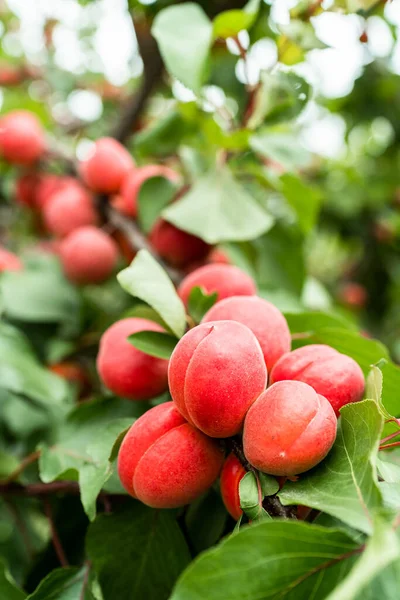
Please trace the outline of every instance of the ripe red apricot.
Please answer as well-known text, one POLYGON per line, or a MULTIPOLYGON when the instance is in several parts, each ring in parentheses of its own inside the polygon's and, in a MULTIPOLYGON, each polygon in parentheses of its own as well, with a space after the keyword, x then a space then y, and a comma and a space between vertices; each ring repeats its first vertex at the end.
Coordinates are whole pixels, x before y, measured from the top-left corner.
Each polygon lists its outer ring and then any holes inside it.
POLYGON ((227 510, 234 519, 238 520, 242 514, 242 510, 240 506, 239 485, 241 480, 247 472, 234 453, 231 453, 225 461, 221 472, 220 481, 220 486, 222 498, 225 506, 227 510))
POLYGON ((7 161, 11 163, 22 164, 31 164, 37 161, 41 156, 45 149, 45 139, 41 124, 35 115, 29 111, 21 110, 16 110, 8 113, 0 119, 0 155, 7 161))
POLYGON ((0 246, 0 273, 7 271, 18 271, 23 269, 23 264, 17 255, 11 252, 0 246))
POLYGON ((118 257, 118 249, 113 239, 100 229, 92 226, 85 226, 75 230, 60 243, 59 252, 64 271, 68 279, 73 282, 78 284, 101 283, 110 277, 116 265, 118 257))
POLYGON ((54 192, 45 204, 43 211, 44 222, 49 232, 60 237, 65 237, 73 231, 84 226, 95 225, 98 220, 91 195, 82 187, 75 184, 64 185, 61 190, 54 192))
POLYGON ((223 438, 237 434, 241 429, 246 412, 265 388, 267 381, 267 371, 260 345, 251 330, 239 322, 231 321, 217 321, 202 324, 192 329, 183 336, 176 346, 170 358, 168 376, 171 395, 178 409, 185 418, 209 436, 223 438))
POLYGON ((31 209, 35 208, 36 200, 37 189, 40 181, 40 176, 36 173, 26 173, 22 175, 16 180, 15 185, 15 198, 18 203, 27 207, 31 209))
POLYGON ((101 339, 97 363, 97 369, 100 377, 105 386, 117 395, 126 398, 134 400, 144 400, 155 397, 166 391, 168 384, 168 361, 148 355, 134 347, 127 339, 131 334, 141 331, 151 331, 164 332, 163 328, 154 322, 140 318, 127 318, 116 322, 106 330, 101 339))
POLYGON ((270 383, 285 380, 295 380, 304 382, 312 386, 318 394, 323 395, 331 404, 337 416, 339 416, 339 409, 348 403, 360 401, 363 396, 365 384, 363 373, 358 364, 351 358, 326 345, 315 344, 302 347, 283 356, 276 364, 271 372, 270 383))
POLYGON ((79 182, 75 179, 71 177, 62 176, 54 174, 42 174, 37 186, 35 197, 35 205, 39 210, 43 210, 48 202, 55 193, 66 187, 75 185, 81 188, 79 182))
POLYGON ((256 296, 234 296, 222 300, 214 305, 206 314, 203 318, 202 322, 225 320, 232 320, 240 322, 249 327, 259 341, 264 357, 268 371, 269 371, 281 356, 290 351, 291 345, 291 335, 286 320, 282 314, 273 304, 256 296))
POLYGON ((231 296, 250 296, 255 295, 257 291, 256 286, 251 277, 234 265, 210 264, 199 268, 192 272, 183 280, 178 289, 178 294, 187 307, 190 293, 194 287, 200 287, 204 293, 209 294, 216 292, 218 295, 218 301, 231 296))
POLYGON ((176 409, 171 401, 150 409, 135 422, 126 435, 120 448, 118 459, 118 473, 123 486, 133 497, 154 508, 174 508, 190 503, 207 490, 217 478, 223 462, 223 454, 217 443, 209 438, 186 422, 176 409))
POLYGON ((312 387, 300 381, 279 381, 265 391, 250 408, 245 418, 243 438, 243 447, 246 458, 254 467, 268 474, 279 476, 283 475, 290 476, 302 473, 316 466, 328 453, 336 439, 337 421, 333 410, 327 399, 316 393, 312 387))
POLYGON ((173 182, 178 181, 179 175, 170 168, 163 165, 150 164, 145 166, 132 169, 126 176, 122 184, 119 201, 116 207, 124 214, 131 217, 136 218, 138 211, 138 198, 141 186, 150 178, 161 176, 173 182))
POLYGON ((175 227, 175 226, 160 218, 155 224, 150 234, 149 238, 152 245, 160 257, 172 265, 178 267, 183 267, 195 261, 199 261, 205 258, 209 252, 210 246, 199 238, 175 227))
POLYGON ((131 171, 134 166, 134 162, 128 151, 115 139, 105 137, 97 140, 94 145, 93 149, 88 158, 80 163, 80 173, 83 180, 89 188, 96 192, 108 194, 118 192, 126 175, 131 171))

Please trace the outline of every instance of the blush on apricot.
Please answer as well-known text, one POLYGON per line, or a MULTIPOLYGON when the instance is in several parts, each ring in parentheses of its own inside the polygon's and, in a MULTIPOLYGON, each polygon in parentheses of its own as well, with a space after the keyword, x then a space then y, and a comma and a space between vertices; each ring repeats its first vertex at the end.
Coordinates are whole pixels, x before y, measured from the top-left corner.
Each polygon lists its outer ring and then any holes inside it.
POLYGON ((231 453, 225 461, 221 472, 220 483, 221 494, 225 507, 232 517, 237 520, 242 516, 242 510, 240 506, 239 485, 241 480, 247 472, 234 453, 231 453))
POLYGON ((94 145, 93 149, 88 158, 80 163, 80 173, 83 180, 90 189, 96 192, 108 194, 113 193, 117 193, 120 189, 124 179, 129 172, 134 166, 134 162, 128 151, 117 140, 106 137, 97 140, 94 145))

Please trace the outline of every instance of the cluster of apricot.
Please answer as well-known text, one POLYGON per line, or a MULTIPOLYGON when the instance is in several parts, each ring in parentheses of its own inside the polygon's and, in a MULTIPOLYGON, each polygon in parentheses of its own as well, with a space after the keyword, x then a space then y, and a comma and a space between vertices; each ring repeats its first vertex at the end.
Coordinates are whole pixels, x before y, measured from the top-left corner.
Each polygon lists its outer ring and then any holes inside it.
MULTIPOLYGON (((178 174, 167 166, 157 165, 136 166, 129 152, 117 141, 111 138, 101 138, 94 143, 86 158, 76 166, 80 178, 55 174, 43 171, 43 159, 51 156, 45 134, 40 123, 34 114, 21 110, 8 113, 0 119, 0 157, 23 170, 15 185, 15 197, 18 202, 32 211, 41 230, 54 238, 42 244, 41 249, 53 252, 59 256, 66 275, 72 282, 79 284, 102 283, 114 272, 120 250, 130 263, 134 255, 134 251, 120 233, 115 233, 114 238, 101 228, 94 194, 107 195, 112 206, 129 218, 136 219, 138 214, 138 196, 143 183, 152 177, 161 176, 175 182, 179 180, 178 174)), ((184 267, 206 258, 211 247, 202 240, 179 229, 159 218, 149 235, 149 240, 160 257, 177 267, 184 267)), ((21 260, 0 247, 0 270, 22 268, 21 260)))
POLYGON ((314 467, 327 455, 335 440, 339 410, 344 404, 361 400, 364 390, 364 374, 354 360, 325 345, 309 345, 291 351, 291 337, 286 320, 277 307, 257 296, 254 281, 238 268, 230 265, 215 264, 201 267, 186 277, 178 289, 181 298, 186 304, 192 288, 199 287, 206 293, 217 292, 217 302, 205 315, 199 325, 189 330, 178 342, 169 361, 144 354, 128 342, 128 335, 142 330, 163 331, 160 326, 144 319, 128 318, 115 323, 102 336, 97 364, 99 374, 105 386, 118 395, 135 400, 151 398, 169 388, 172 399, 149 410, 133 424, 124 439, 119 452, 118 471, 122 484, 132 496, 153 507, 164 508, 177 507, 191 502, 209 488, 221 473, 221 493, 227 508, 236 519, 240 516, 239 483, 246 470, 234 453, 225 458, 231 436, 241 436, 245 458, 252 467, 273 476, 296 476, 314 467))

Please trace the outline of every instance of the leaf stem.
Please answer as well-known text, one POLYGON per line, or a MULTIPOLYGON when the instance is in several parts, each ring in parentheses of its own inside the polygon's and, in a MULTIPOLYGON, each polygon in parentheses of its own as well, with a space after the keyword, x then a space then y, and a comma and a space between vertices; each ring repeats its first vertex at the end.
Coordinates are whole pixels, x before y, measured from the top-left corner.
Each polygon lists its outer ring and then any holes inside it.
POLYGON ((0 480, 0 486, 5 485, 16 480, 19 476, 25 469, 27 467, 31 464, 35 462, 40 456, 41 453, 39 449, 38 451, 33 452, 24 458, 16 469, 11 473, 4 479, 0 480))
POLYGON ((399 447, 400 445, 400 441, 396 442, 380 446, 379 449, 379 451, 384 450, 395 447, 399 447))

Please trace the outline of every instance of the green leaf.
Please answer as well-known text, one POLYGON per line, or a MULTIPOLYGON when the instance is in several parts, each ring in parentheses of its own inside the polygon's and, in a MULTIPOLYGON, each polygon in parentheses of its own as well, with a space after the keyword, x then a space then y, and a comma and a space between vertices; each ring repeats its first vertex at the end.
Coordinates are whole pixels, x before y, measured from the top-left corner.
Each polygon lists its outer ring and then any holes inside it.
POLYGON ((54 259, 46 257, 46 260, 39 259, 22 271, 3 273, 0 282, 0 289, 4 311, 7 317, 20 321, 48 323, 53 322, 74 322, 78 328, 80 313, 80 302, 78 293, 75 287, 70 284, 63 274, 58 261, 54 259))
POLYGON ((377 467, 379 474, 385 482, 390 483, 400 483, 400 458, 399 453, 397 448, 397 451, 381 452, 377 460, 377 467))
POLYGON ((141 331, 128 336, 128 341, 134 346, 143 352, 152 356, 164 359, 169 359, 178 341, 176 337, 165 333, 153 331, 141 331))
POLYGON ((204 12, 198 5, 189 2, 181 6, 172 6, 162 10, 156 17, 151 31, 157 41, 162 56, 169 73, 180 81, 187 87, 197 93, 200 91, 212 42, 212 24, 204 12))
POLYGON ((249 518, 249 519, 256 520, 260 518, 262 509, 261 503, 262 499, 260 499, 259 494, 257 480, 255 475, 252 471, 248 471, 242 478, 239 483, 239 488, 240 506, 249 518))
POLYGON ((129 267, 121 271, 117 277, 122 288, 130 294, 144 301, 157 311, 163 320, 177 337, 181 337, 185 331, 186 321, 185 308, 175 290, 174 286, 166 273, 150 253, 145 250, 140 250, 129 267))
POLYGON ((1 387, 33 400, 51 410, 62 407, 67 408, 70 400, 68 387, 65 381, 43 367, 36 358, 27 340, 19 330, 5 323, 0 323, 0 377, 1 387))
POLYGON ((174 582, 190 561, 190 556, 183 536, 171 512, 154 510, 133 500, 128 507, 115 514, 99 516, 89 528, 87 539, 87 552, 97 574, 105 599, 132 600, 144 599, 149 600, 167 600, 174 582))
POLYGON ((280 130, 276 128, 267 128, 250 137, 250 145, 253 150, 264 157, 273 161, 283 166, 286 170, 294 171, 309 164, 311 157, 310 153, 299 144, 298 134, 290 131, 280 130))
POLYGON ((353 553, 357 552, 358 546, 346 533, 336 529, 328 529, 302 522, 271 520, 266 520, 253 525, 244 527, 238 532, 226 538, 221 544, 198 557, 183 573, 177 583, 170 600, 200 600, 204 598, 208 600, 256 600, 283 597, 293 600, 312 598, 317 588, 319 595, 314 598, 323 598, 336 586, 338 581, 347 573, 354 563, 353 553))
POLYGON ((259 9, 260 0, 250 0, 242 10, 234 9, 222 12, 216 16, 213 22, 213 33, 215 38, 223 38, 234 37, 242 30, 249 29, 255 20, 259 9))
POLYGON ((249 129, 255 129, 264 123, 273 122, 289 121, 298 117, 307 104, 311 94, 311 87, 303 78, 293 72, 277 71, 273 73, 264 73, 262 79, 261 85, 256 97, 254 110, 248 124, 249 129))
POLYGON ((144 182, 139 191, 138 200, 138 216, 141 227, 145 233, 149 233, 160 214, 162 209, 170 203, 174 196, 176 191, 176 185, 168 179, 160 176, 150 178, 144 182))
POLYGON ((383 420, 374 401, 367 400, 359 403, 346 405, 341 411, 336 442, 325 460, 308 473, 301 475, 297 482, 287 482, 278 495, 283 504, 299 504, 321 510, 366 533, 371 533, 374 513, 382 506, 382 497, 377 484, 376 455, 382 429, 383 420))
POLYGON ((321 198, 321 194, 319 190, 313 186, 306 184, 297 176, 290 174, 286 174, 280 177, 281 187, 281 191, 296 214, 299 226, 304 234, 308 234, 315 226, 320 206, 321 198))
POLYGON ((241 241, 254 239, 269 229, 273 223, 273 219, 242 186, 233 176, 229 168, 223 167, 209 172, 195 182, 192 188, 177 202, 168 207, 163 213, 163 217, 179 228, 198 236, 208 243, 213 244, 225 241, 241 241))
POLYGON ((196 286, 191 291, 189 296, 188 305, 188 311, 190 316, 192 317, 196 324, 200 323, 202 319, 206 313, 215 303, 217 299, 218 294, 216 293, 209 294, 204 293, 200 287, 196 286))
POLYGON ((197 553, 205 550, 217 543, 223 534, 227 519, 227 512, 220 495, 211 488, 207 493, 203 495, 188 506, 185 516, 185 520, 187 531, 191 541, 191 545, 197 553))
POLYGON ((383 501, 386 509, 387 509, 395 516, 399 514, 400 510, 400 487, 397 483, 379 482, 379 487, 383 497, 383 501))
POLYGON ((73 567, 56 569, 49 573, 40 583, 36 590, 26 598, 29 600, 96 600, 95 596, 92 592, 92 582, 87 580, 87 567, 80 569, 73 567))
POLYGON ((317 332, 321 329, 328 328, 333 328, 351 330, 355 330, 357 329, 355 325, 341 316, 324 312, 308 311, 295 313, 285 312, 285 317, 288 323, 291 333, 307 333, 311 334, 317 332))
POLYGON ((96 499, 102 488, 113 472, 111 461, 115 458, 114 445, 120 434, 132 424, 134 411, 138 416, 143 408, 126 406, 126 402, 103 401, 99 402, 94 402, 79 406, 68 418, 60 429, 56 442, 50 446, 43 446, 39 462, 39 470, 41 479, 46 483, 59 479, 79 479, 82 504, 90 520, 94 519, 96 512, 96 499))
POLYGON ((352 569, 327 598, 325 600, 353 600, 384 568, 400 557, 400 545, 392 526, 382 521, 378 520, 375 524, 372 536, 368 541, 364 551, 361 556, 352 569))
POLYGON ((256 275, 257 280, 260 290, 266 289, 278 290, 280 294, 285 291, 289 291, 296 296, 300 295, 303 288, 306 273, 304 259, 303 241, 297 229, 289 229, 277 224, 270 232, 255 241, 255 245, 258 253, 256 275))
POLYGON ((258 475, 261 486, 262 491, 264 496, 271 496, 276 494, 279 490, 279 484, 275 477, 266 474, 259 471, 258 475))
POLYGON ((21 590, 17 586, 13 580, 4 563, 2 559, 0 559, 0 597, 6 600, 23 600, 26 598, 26 594, 21 590))

